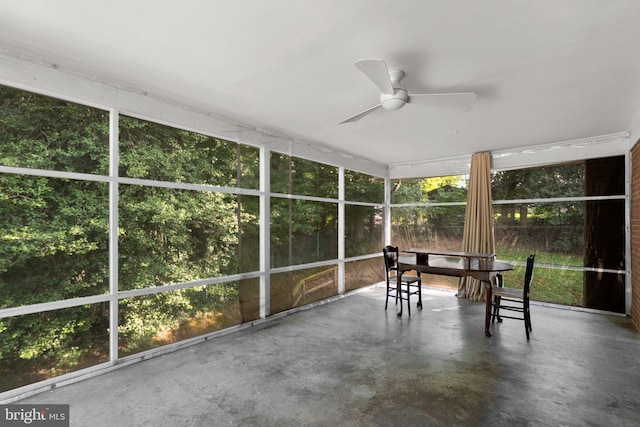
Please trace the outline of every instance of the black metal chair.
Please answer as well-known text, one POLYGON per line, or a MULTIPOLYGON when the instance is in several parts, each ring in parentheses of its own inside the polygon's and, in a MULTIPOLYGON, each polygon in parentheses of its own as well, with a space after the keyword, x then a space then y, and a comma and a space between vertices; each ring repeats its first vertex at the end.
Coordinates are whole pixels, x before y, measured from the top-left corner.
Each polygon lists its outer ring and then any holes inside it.
POLYGON ((524 321, 525 329, 527 340, 529 340, 532 329, 530 314, 530 289, 533 273, 535 254, 531 254, 527 259, 524 280, 522 289, 518 288, 508 288, 503 286, 503 278, 501 274, 497 275, 498 282, 497 286, 492 287, 493 302, 491 302, 492 307, 492 324, 497 318, 498 322, 502 322, 502 318, 518 319, 524 321), (520 313, 520 315, 509 315, 501 314, 500 310, 506 310, 510 312, 520 313))
MULTIPOLYGON (((385 310, 387 309, 389 296, 394 297, 397 303, 399 298, 402 305, 402 299, 407 301, 409 316, 410 314, 410 295, 418 295, 418 308, 422 309, 421 290, 421 280, 420 273, 416 276, 403 274, 398 288, 397 281, 398 268, 397 264, 399 253, 398 247, 390 246, 383 247, 383 253, 385 265, 386 277, 386 295, 385 310), (407 287, 403 290, 403 285, 407 287)), ((402 312, 401 310, 398 316, 401 316, 402 312)))

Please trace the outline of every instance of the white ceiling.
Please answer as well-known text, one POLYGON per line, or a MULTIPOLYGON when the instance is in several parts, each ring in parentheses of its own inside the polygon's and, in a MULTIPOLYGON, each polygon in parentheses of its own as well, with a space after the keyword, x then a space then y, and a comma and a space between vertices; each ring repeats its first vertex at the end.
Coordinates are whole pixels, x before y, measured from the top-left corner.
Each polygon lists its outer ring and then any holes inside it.
POLYGON ((1 0, 0 5, 0 37, 86 67, 107 78, 122 80, 142 89, 170 96, 259 127, 322 143, 383 165, 462 156, 479 151, 500 150, 572 140, 626 131, 640 108, 640 0, 268 0, 190 0, 186 1, 150 0, 1 0), (409 104, 397 112, 379 111, 355 123, 338 125, 342 120, 378 103, 378 90, 352 63, 362 58, 378 58, 408 73, 403 82, 411 92, 477 92, 478 100, 470 112, 451 111, 409 104))

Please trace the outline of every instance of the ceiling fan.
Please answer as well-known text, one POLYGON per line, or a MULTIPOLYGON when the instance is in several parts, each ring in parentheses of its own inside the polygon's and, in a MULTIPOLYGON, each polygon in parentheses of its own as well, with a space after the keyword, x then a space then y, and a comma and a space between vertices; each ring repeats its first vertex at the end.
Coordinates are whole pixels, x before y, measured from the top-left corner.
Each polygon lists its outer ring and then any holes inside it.
POLYGON ((339 123, 340 124, 355 122, 367 115, 380 108, 391 111, 399 110, 407 103, 428 105, 443 108, 463 110, 471 109, 476 99, 476 94, 471 92, 461 93, 409 94, 407 90, 401 83, 405 75, 404 71, 400 70, 389 71, 385 62, 378 59, 364 59, 357 61, 354 65, 368 77, 380 90, 380 103, 361 112, 339 123))

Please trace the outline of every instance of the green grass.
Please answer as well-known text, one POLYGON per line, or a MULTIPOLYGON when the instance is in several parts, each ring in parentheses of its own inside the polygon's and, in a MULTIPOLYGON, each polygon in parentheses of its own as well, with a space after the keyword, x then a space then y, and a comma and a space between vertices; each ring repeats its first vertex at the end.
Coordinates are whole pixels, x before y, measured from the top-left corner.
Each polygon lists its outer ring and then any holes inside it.
MULTIPOLYGON (((496 247, 497 259, 508 261, 519 261, 524 262, 530 253, 536 253, 536 261, 531 288, 531 298, 534 300, 574 306, 583 306, 583 272, 544 267, 538 264, 548 264, 564 266, 582 266, 582 257, 548 252, 534 251, 524 248, 496 247)), ((504 274, 505 286, 509 287, 522 288, 525 266, 517 266, 514 270, 504 274)))
POLYGON ((526 258, 532 253, 536 253, 536 264, 549 264, 561 266, 566 266, 583 267, 583 259, 582 254, 566 254, 544 251, 523 247, 497 246, 496 249, 497 258, 501 260, 512 261, 520 261, 525 262, 526 258))

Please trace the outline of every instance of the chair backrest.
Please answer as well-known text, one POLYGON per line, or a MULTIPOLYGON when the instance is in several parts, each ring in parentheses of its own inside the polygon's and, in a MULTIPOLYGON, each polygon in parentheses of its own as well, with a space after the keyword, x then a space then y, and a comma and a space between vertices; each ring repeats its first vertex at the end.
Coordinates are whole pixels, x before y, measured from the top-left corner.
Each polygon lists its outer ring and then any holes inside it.
POLYGON ((383 248, 383 252, 385 265, 386 275, 387 273, 387 280, 389 277, 389 273, 392 271, 397 270, 397 260, 399 251, 398 247, 388 245, 383 248))
POLYGON ((525 295, 529 296, 530 287, 533 275, 534 262, 535 258, 535 254, 532 254, 527 258, 523 290, 525 295))

